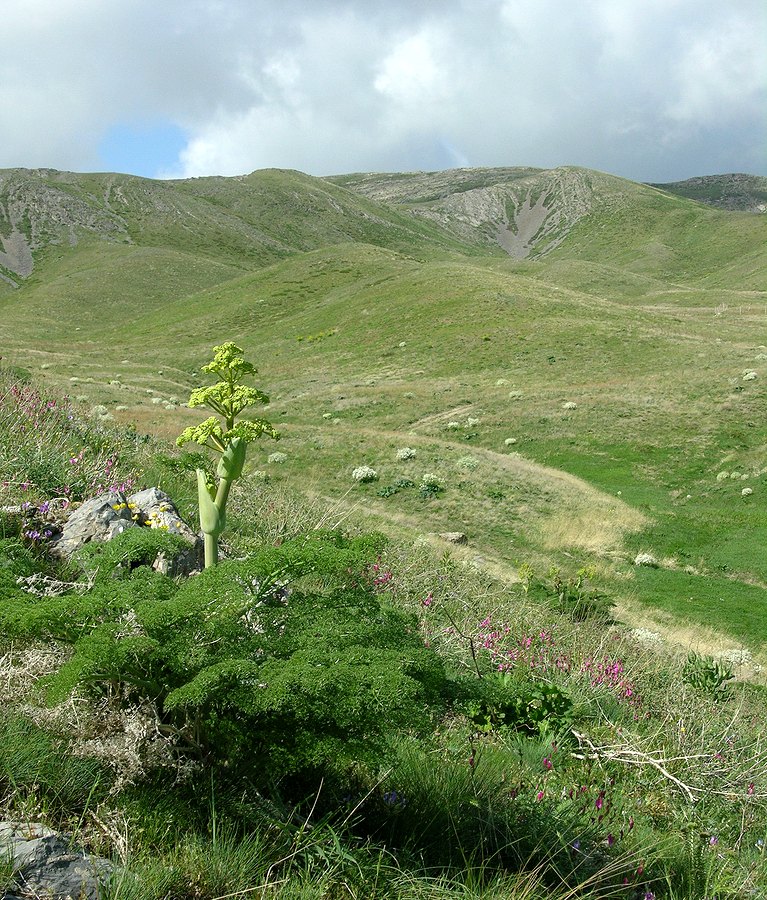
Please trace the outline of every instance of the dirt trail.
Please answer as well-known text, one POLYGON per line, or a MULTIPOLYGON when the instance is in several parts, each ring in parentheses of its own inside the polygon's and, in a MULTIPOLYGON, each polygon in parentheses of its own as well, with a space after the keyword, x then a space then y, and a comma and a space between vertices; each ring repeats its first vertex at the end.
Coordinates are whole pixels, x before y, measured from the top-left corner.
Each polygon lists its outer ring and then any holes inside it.
MULTIPOLYGON (((653 611, 622 597, 616 602, 613 612, 617 621, 626 627, 657 636, 658 643, 677 650, 682 656, 692 651, 701 654, 715 656, 722 654, 744 655, 742 665, 732 665, 738 679, 758 683, 767 683, 767 654, 750 650, 729 636, 694 624, 678 621, 658 610, 653 611)), ((401 540, 405 537, 414 541, 425 541, 437 550, 448 551, 454 560, 485 572, 502 583, 512 585, 520 582, 517 569, 508 562, 475 543, 468 546, 454 545, 440 538, 437 533, 424 533, 416 521, 403 513, 390 510, 371 509, 358 500, 340 499, 313 493, 312 498, 344 511, 342 518, 352 515, 359 515, 372 522, 381 530, 401 540)))

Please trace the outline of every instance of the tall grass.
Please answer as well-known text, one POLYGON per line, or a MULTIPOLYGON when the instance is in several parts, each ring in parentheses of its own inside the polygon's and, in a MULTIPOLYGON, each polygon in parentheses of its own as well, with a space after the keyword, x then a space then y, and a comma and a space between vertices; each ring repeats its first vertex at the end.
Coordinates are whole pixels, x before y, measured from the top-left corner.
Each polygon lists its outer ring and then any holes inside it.
POLYGON ((67 397, 44 391, 16 379, 11 371, 0 368, 0 467, 3 473, 2 489, 6 499, 79 501, 109 490, 129 491, 137 482, 138 476, 134 466, 139 440, 134 433, 116 430, 100 423, 87 421, 67 397))

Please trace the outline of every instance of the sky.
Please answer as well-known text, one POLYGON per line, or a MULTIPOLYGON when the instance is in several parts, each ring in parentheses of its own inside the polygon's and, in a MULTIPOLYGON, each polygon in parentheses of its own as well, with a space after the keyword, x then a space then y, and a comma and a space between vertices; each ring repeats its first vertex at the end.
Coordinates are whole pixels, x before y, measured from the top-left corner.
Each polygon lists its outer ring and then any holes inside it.
POLYGON ((0 166, 118 172, 163 178, 242 174, 268 167, 297 169, 316 176, 354 172, 434 170, 468 166, 584 166, 640 181, 667 182, 694 176, 736 172, 767 175, 767 2, 763 0, 109 0, 0 0, 0 166))

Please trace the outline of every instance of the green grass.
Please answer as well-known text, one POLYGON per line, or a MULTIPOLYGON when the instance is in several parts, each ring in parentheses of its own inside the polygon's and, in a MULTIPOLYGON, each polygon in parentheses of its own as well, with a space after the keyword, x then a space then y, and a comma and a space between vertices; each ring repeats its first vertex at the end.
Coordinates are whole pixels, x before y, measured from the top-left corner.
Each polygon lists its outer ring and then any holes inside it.
POLYGON ((470 538, 467 554, 512 574, 523 561, 540 569, 597 564, 609 589, 646 616, 656 607, 756 646, 767 622, 757 611, 748 623, 732 604, 673 604, 670 593, 625 587, 626 566, 640 548, 694 567, 714 584, 700 596, 720 597, 719 580, 726 575, 736 595, 752 596, 767 579, 763 552, 764 389, 767 336, 763 282, 767 220, 760 216, 725 213, 643 186, 583 169, 470 171, 459 175, 349 176, 323 180, 274 169, 237 179, 212 178, 162 184, 120 176, 53 175, 48 182, 102 216, 106 196, 123 229, 112 244, 83 236, 76 247, 50 244, 36 255, 36 271, 17 291, 1 293, 0 351, 12 361, 80 397, 83 411, 102 403, 120 420, 171 438, 195 415, 151 401, 184 398, 197 382, 193 373, 216 340, 235 339, 257 363, 289 461, 279 468, 254 452, 251 466, 268 471, 275 484, 295 484, 346 509, 356 506, 387 529, 413 534, 463 530, 470 538), (563 243, 540 259, 514 261, 464 230, 449 204, 499 184, 511 205, 539 194, 571 224, 563 243), (446 483, 446 494, 428 503, 406 489, 383 499, 376 491, 400 477, 435 470, 446 483), (349 472, 364 462, 382 471, 378 486, 353 486, 349 472), (413 465, 397 466, 393 454, 405 444, 420 447, 413 465), (577 213, 564 188, 575 184, 587 204, 577 213), (748 482, 715 480, 723 469, 750 474, 748 482), (470 473, 455 464, 469 454, 480 461, 470 473), (444 228, 424 216, 444 212, 444 228), (746 370, 758 371, 757 381, 742 381, 746 370))
MULTIPOLYGON (((100 579, 89 595, 45 600, 20 595, 13 579, 4 578, 3 612, 24 609, 13 644, 6 633, 0 656, 0 812, 4 819, 45 822, 125 866, 104 895, 112 900, 221 900, 226 896, 474 900, 568 898, 633 900, 651 890, 658 897, 697 899, 706 894, 746 900, 765 891, 762 842, 767 832, 767 763, 762 734, 765 689, 739 680, 717 698, 684 680, 683 655, 672 645, 644 643, 630 629, 602 620, 575 621, 558 607, 548 561, 571 567, 596 560, 593 586, 621 585, 639 607, 682 618, 711 620, 711 608, 728 607, 733 641, 757 629, 761 590, 713 569, 695 576, 680 569, 631 567, 628 558, 641 540, 671 550, 676 530, 704 554, 716 538, 695 518, 697 530, 659 518, 667 493, 644 465, 646 450, 624 459, 619 442, 604 447, 612 466, 582 469, 581 478, 485 447, 504 433, 484 421, 450 430, 426 421, 416 433, 368 427, 379 411, 374 391, 365 407, 331 394, 340 425, 324 418, 315 400, 314 424, 295 424, 283 443, 289 457, 282 466, 265 464, 272 480, 245 479, 232 494, 226 544, 230 554, 252 558, 221 571, 171 584, 138 567, 113 580, 103 554, 100 579), (339 758, 281 779, 267 752, 224 755, 220 746, 199 746, 206 734, 199 716, 177 717, 161 703, 162 683, 146 698, 131 688, 137 622, 152 622, 173 591, 209 590, 208 602, 168 622, 176 638, 186 628, 197 653, 217 653, 221 646, 269 648, 260 626, 285 651, 287 613, 299 618, 311 646, 328 604, 311 605, 314 589, 340 601, 348 585, 368 584, 364 563, 389 576, 370 599, 403 615, 395 631, 420 647, 419 635, 445 666, 444 715, 435 709, 427 734, 394 734, 373 765, 363 753, 343 767, 339 758), (275 606, 269 599, 240 615, 247 588, 269 577, 254 562, 291 552, 285 539, 297 537, 299 550, 313 528, 339 524, 352 535, 386 522, 394 539, 351 571, 328 550, 275 606), (45 707, 40 676, 54 671, 103 628, 128 655, 105 673, 97 667, 62 707, 45 707), (488 522, 481 565, 473 543, 448 553, 419 538, 426 527, 458 520, 488 522), (577 537, 642 507, 639 529, 617 537, 614 557, 577 545, 577 537), (446 491, 426 501, 410 487, 384 498, 377 491, 403 473, 413 476, 436 469, 446 491), (481 700, 526 699, 508 728, 483 728, 481 700), (506 540, 519 541, 513 552, 539 568, 533 588, 510 580, 506 540), (349 464, 373 450, 382 478, 368 485, 350 484, 349 464), (67 612, 60 645, 31 640, 43 618, 67 612), (626 505, 614 489, 633 465, 649 487, 626 505), (228 595, 234 612, 218 637, 209 611, 224 612, 228 595), (307 505, 290 485, 320 495, 307 505), (396 449, 415 447, 416 457, 397 461, 396 449), (501 664, 508 680, 491 678, 501 664), (568 532, 577 513, 583 522, 568 532)), ((13 375, 0 368, 0 449, 4 469, 31 459, 52 472, 69 463, 68 441, 121 456, 142 485, 162 480, 175 498, 189 489, 194 458, 102 423, 88 422, 51 394, 13 393, 13 375)), ((23 511, 3 513, 2 572, 56 571, 39 543, 23 537, 23 511)), ((243 726, 225 698, 208 721, 224 739, 243 726)), ((726 509, 729 486, 692 459, 688 477, 711 478, 710 495, 726 509)), ((41 486, 4 484, 3 502, 39 501, 41 486)), ((334 648, 358 633, 359 622, 342 619, 333 626, 334 648)), ((745 532, 753 511, 734 482, 745 532)), ((399 416, 394 387, 381 421, 399 416)), ((249 675, 242 702, 262 686, 249 675)), ((274 722, 277 753, 289 740, 274 722)), ((683 465, 668 448, 662 466, 683 465)), ((570 420, 561 409, 553 416, 561 429, 570 420)), ((320 361, 326 339, 311 344, 320 361)), ((309 697, 297 687, 291 701, 309 697)), ((66 577, 87 579, 73 567, 66 577)))

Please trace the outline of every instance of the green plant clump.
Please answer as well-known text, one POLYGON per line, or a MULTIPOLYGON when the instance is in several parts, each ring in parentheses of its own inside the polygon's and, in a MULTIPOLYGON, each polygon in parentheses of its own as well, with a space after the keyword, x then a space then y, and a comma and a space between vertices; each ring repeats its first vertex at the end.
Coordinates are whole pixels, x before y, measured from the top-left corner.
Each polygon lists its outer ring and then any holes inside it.
POLYGON ((488 733, 508 729, 531 733, 560 733, 568 728, 573 718, 573 702, 558 685, 517 679, 510 673, 493 673, 474 683, 476 698, 468 704, 467 715, 479 731, 488 733))
POLYGON ((735 677, 730 665, 720 660, 716 660, 712 657, 691 652, 688 656, 682 670, 682 680, 687 684, 707 695, 717 699, 723 699, 727 692, 727 683, 735 677))

